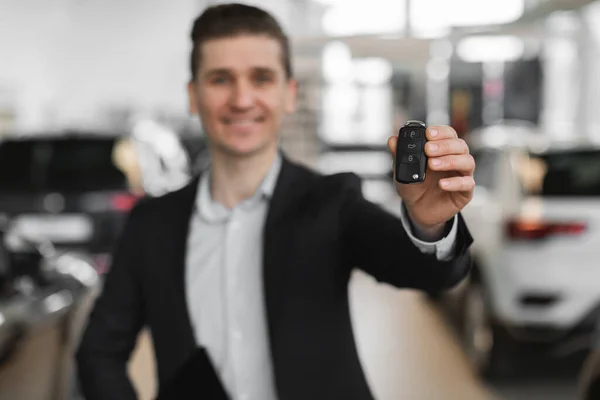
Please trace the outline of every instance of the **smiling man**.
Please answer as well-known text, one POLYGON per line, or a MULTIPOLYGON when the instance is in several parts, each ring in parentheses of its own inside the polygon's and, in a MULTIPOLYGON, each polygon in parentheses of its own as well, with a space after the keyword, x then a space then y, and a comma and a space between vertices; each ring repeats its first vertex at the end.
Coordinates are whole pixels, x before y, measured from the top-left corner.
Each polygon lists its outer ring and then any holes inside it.
MULTIPOLYGON (((103 291, 96 303, 77 355, 79 376, 86 399, 136 399, 125 369, 141 327, 150 327, 156 357, 161 398, 229 398, 239 400, 373 399, 359 360, 352 329, 348 299, 348 285, 353 268, 360 268, 382 282, 401 288, 437 291, 453 287, 468 274, 471 237, 460 212, 472 197, 474 163, 466 145, 448 125, 428 128, 429 170, 425 182, 418 185, 395 185, 404 205, 398 218, 362 197, 360 178, 352 172, 325 176, 289 160, 277 142, 285 115, 294 112, 297 87, 292 72, 288 39, 272 16, 260 9, 248 5, 230 4, 209 7, 195 22, 192 33, 191 81, 188 86, 191 112, 200 117, 210 143, 211 167, 181 190, 141 202, 133 209, 115 252, 103 291), (189 391, 184 397, 177 393, 184 388, 189 391)), ((395 156, 396 136, 387 141, 391 154, 395 156)))

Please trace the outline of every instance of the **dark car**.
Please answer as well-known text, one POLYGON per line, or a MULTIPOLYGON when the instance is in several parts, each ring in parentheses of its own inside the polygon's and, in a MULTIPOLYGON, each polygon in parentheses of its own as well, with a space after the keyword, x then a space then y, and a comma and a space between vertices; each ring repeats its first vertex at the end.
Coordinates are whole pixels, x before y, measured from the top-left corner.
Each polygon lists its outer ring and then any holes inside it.
MULTIPOLYGON (((147 194, 145 188, 155 176, 161 174, 168 168, 160 157, 152 154, 148 146, 135 146, 136 141, 129 135, 99 132, 78 131, 18 136, 12 136, 0 141, 0 214, 5 214, 12 220, 12 228, 28 236, 50 241, 59 248, 84 251, 95 256, 95 261, 101 270, 106 266, 115 240, 122 227, 128 212, 139 199, 147 194), (148 174, 144 172, 143 163, 153 166, 148 174), (139 152, 145 152, 141 158, 139 152)), ((198 154, 190 154, 190 149, 200 150, 203 146, 203 138, 181 138, 179 144, 192 160, 197 162, 198 154)), ((196 173, 188 159, 189 171, 178 171, 178 179, 183 183, 187 174, 196 173)), ((155 179, 159 182, 173 182, 167 176, 155 179)))
POLYGON ((83 254, 59 252, 49 242, 34 242, 10 230, 10 224, 0 220, 0 277, 2 281, 0 288, 0 399, 61 399, 70 398, 77 392, 72 377, 73 369, 72 354, 78 342, 82 325, 88 313, 89 306, 100 289, 99 277, 91 260, 83 254))
POLYGON ((121 167, 115 161, 115 149, 123 138, 117 135, 97 136, 73 135, 52 136, 13 138, 0 142, 0 213, 4 213, 11 219, 14 228, 29 236, 37 236, 49 240, 59 247, 84 249, 92 254, 102 255, 110 252, 117 232, 121 229, 126 214, 139 198, 121 167))

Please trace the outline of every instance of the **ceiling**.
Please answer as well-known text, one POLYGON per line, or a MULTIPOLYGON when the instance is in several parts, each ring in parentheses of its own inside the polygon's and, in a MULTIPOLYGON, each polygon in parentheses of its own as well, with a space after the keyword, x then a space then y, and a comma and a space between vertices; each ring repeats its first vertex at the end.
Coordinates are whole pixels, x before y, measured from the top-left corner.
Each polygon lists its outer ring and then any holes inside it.
MULTIPOLYGON (((383 37, 378 35, 369 35, 333 38, 319 33, 310 35, 305 31, 300 35, 292 35, 292 45, 295 53, 297 70, 304 72, 308 75, 320 68, 318 57, 326 43, 336 40, 340 40, 348 44, 354 57, 382 57, 391 61, 397 68, 409 70, 415 72, 423 71, 430 56, 430 45, 433 39, 423 39, 394 36, 383 37)), ((534 40, 543 37, 545 30, 543 22, 545 17, 555 11, 579 9, 595 0, 526 0, 526 9, 522 18, 513 23, 499 26, 490 26, 474 27, 466 29, 454 29, 449 37, 450 41, 455 41, 462 36, 474 33, 481 33, 510 34, 534 40)), ((294 3, 296 7, 307 6, 312 9, 312 18, 316 16, 314 0, 260 0, 255 2, 267 7, 274 3, 290 3, 294 3)), ((297 18, 295 27, 299 26, 297 18)), ((313 28, 312 32, 318 32, 313 28)))

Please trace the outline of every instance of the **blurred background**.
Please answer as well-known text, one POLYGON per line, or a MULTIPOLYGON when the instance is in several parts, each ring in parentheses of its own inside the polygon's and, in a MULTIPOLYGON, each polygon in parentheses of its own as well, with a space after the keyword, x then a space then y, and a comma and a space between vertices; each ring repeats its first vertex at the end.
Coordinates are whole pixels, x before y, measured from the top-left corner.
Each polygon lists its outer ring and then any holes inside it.
MULTIPOLYGON (((352 279, 351 298, 357 340, 368 378, 378 399, 477 399, 580 400, 599 368, 594 362, 600 315, 600 0, 266 0, 245 1, 273 12, 291 36, 295 72, 300 83, 298 112, 287 121, 280 141, 290 157, 325 173, 353 170, 364 178, 364 195, 396 214, 401 208, 391 180, 391 160, 386 147, 387 138, 409 119, 453 126, 469 144, 477 163, 475 196, 463 213, 474 237, 472 275, 450 293, 420 293, 394 290, 358 272, 352 279)), ((210 162, 200 122, 187 113, 189 33, 193 19, 207 6, 220 1, 196 0, 161 1, 157 0, 0 0, 0 400, 80 399, 70 357, 109 263, 112 247, 128 211, 142 195, 157 196, 180 187, 210 162)), ((155 391, 152 345, 147 333, 141 335, 129 369, 141 399, 151 399, 155 391)))

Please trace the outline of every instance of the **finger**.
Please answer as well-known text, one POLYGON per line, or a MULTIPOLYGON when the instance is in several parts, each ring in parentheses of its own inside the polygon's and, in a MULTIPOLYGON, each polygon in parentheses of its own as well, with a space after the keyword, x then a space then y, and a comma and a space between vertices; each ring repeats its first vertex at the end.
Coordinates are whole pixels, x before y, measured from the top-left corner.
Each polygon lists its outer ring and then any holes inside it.
POLYGON ((444 178, 439 181, 440 188, 446 191, 459 192, 465 191, 469 191, 473 190, 475 186, 475 182, 472 176, 457 176, 459 177, 444 178))
POLYGON ((430 141, 426 143, 425 148, 425 152, 428 157, 438 157, 455 154, 459 155, 462 154, 469 154, 469 149, 466 143, 463 139, 457 138, 452 139, 447 139, 436 141, 430 141))
POLYGON ((387 143, 391 153, 395 157, 397 146, 398 137, 396 136, 392 136, 388 138, 388 142, 387 143))
POLYGON ((434 158, 430 158, 428 162, 429 166, 432 170, 439 171, 456 171, 460 172, 464 175, 472 175, 475 167, 475 162, 473 157, 469 154, 463 154, 461 155, 450 155, 439 157, 434 158))
POLYGON ((444 125, 434 125, 428 127, 426 131, 426 138, 433 141, 458 138, 456 131, 452 127, 444 125))

